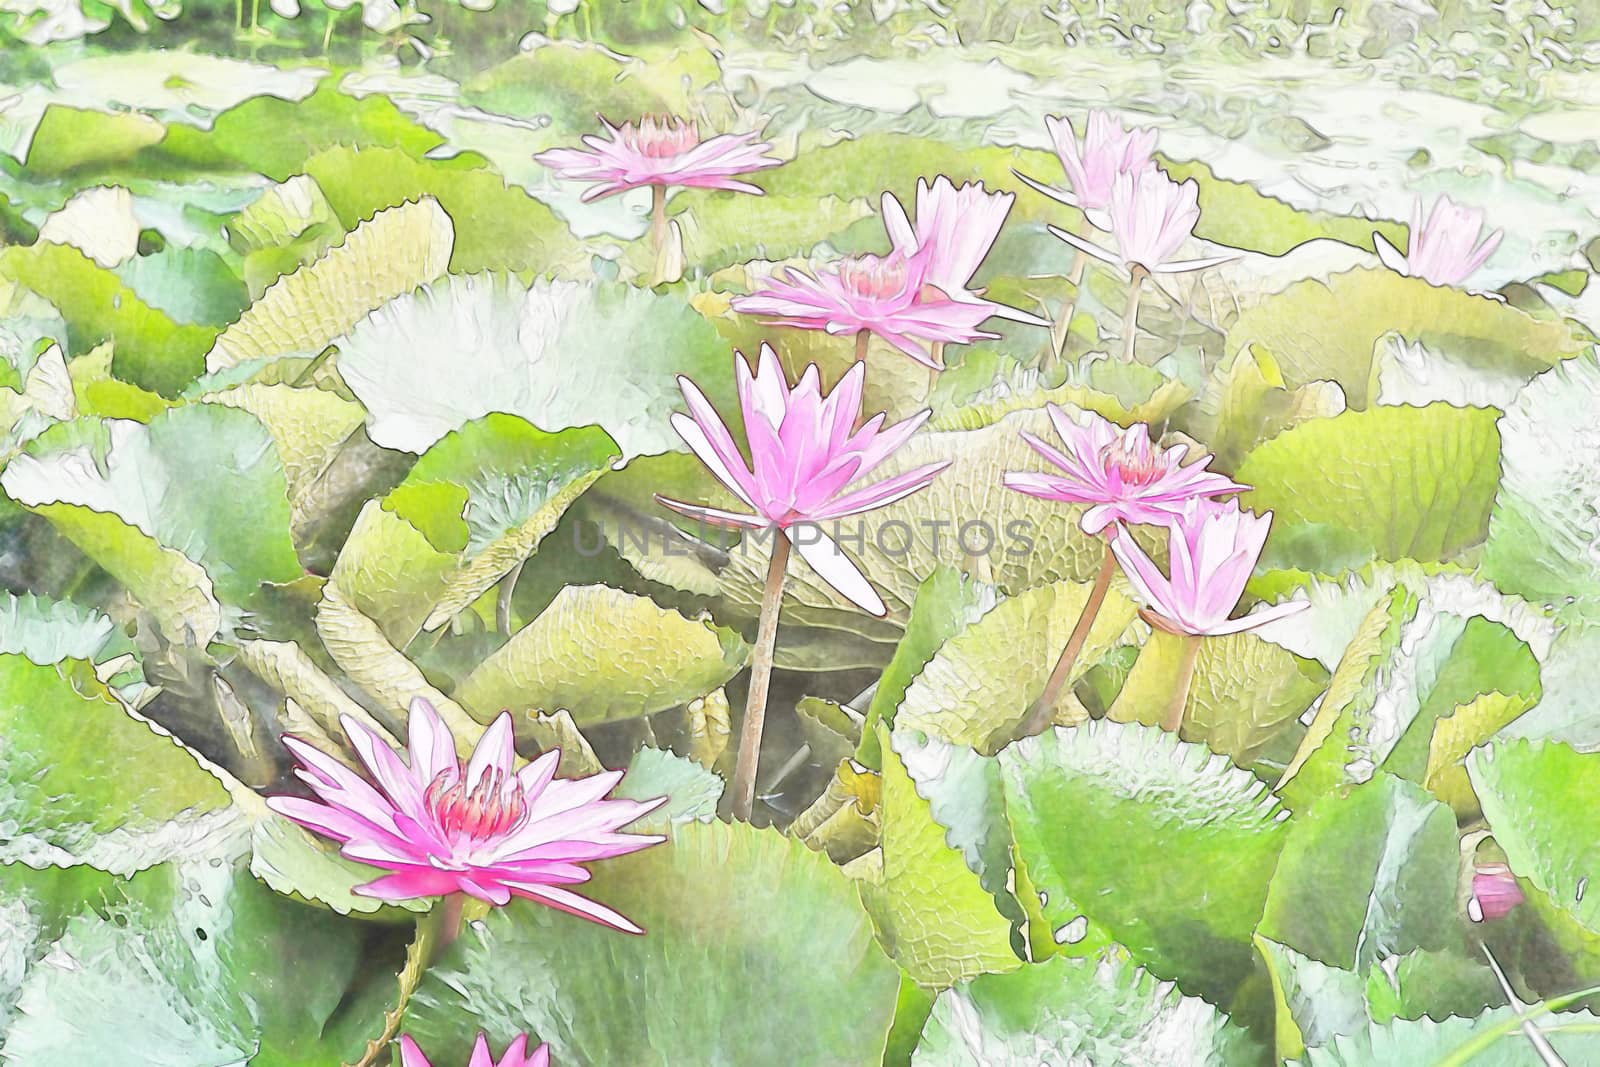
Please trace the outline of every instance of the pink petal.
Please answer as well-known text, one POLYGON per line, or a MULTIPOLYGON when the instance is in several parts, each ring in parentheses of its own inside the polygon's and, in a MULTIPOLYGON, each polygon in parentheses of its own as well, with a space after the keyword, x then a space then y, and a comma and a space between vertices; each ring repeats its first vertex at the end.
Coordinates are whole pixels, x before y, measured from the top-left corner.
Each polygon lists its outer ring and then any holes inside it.
POLYGON ((762 528, 771 525, 771 520, 759 515, 745 515, 705 506, 691 504, 656 495, 655 500, 659 503, 683 514, 714 526, 729 528, 748 529, 762 528))
POLYGON ((643 934, 644 930, 614 910, 570 891, 548 886, 512 884, 508 887, 518 895, 626 933, 643 934))
POLYGON ((402 1067, 433 1067, 414 1040, 408 1034, 400 1037, 401 1061, 402 1067))
POLYGON ((1405 256, 1380 234, 1374 231, 1373 235, 1375 248, 1380 261, 1390 269, 1403 275, 1410 273, 1405 256))
POLYGON ((1253 629, 1295 614, 1309 607, 1309 601, 1290 601, 1285 603, 1256 610, 1239 619, 1230 620, 1208 628, 1207 634, 1219 636, 1253 629))
POLYGON ((428 868, 414 867, 396 872, 356 887, 351 891, 356 894, 394 902, 421 898, 445 896, 463 889, 454 873, 428 868))
POLYGON ((553 779, 559 767, 560 749, 556 748, 545 752, 517 772, 518 785, 524 792, 526 798, 536 797, 546 788, 553 779))
POLYGON ((820 520, 834 520, 847 517, 888 505, 926 488, 940 472, 950 466, 950 460, 920 466, 854 491, 836 499, 819 510, 812 518, 820 520))
POLYGON ((495 719, 478 742, 466 769, 466 784, 469 792, 477 787, 480 780, 486 773, 497 772, 504 782, 514 775, 516 758, 512 718, 508 712, 502 711, 495 719))
POLYGON ((418 697, 411 702, 408 726, 410 762, 411 772, 419 787, 425 790, 436 778, 459 767, 453 736, 431 703, 424 698, 418 697))
POLYGON ((804 537, 792 540, 796 550, 817 575, 843 596, 870 614, 880 617, 887 616, 887 609, 881 598, 858 568, 840 549, 836 543, 818 528, 809 526, 804 537))
POLYGON ((423 790, 410 770, 384 740, 364 724, 348 715, 341 715, 341 723, 352 745, 395 808, 417 819, 425 817, 423 790))

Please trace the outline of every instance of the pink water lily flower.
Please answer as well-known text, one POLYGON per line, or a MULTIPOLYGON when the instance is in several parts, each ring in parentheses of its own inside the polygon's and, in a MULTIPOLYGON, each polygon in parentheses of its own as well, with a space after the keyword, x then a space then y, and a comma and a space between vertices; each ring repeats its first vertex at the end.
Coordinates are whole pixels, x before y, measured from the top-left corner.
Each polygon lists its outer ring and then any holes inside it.
POLYGON ((1185 273, 1199 270, 1237 258, 1233 253, 1186 260, 1171 259, 1193 235, 1193 229, 1200 217, 1197 183, 1191 178, 1179 184, 1152 163, 1137 173, 1120 173, 1114 180, 1108 209, 1109 227, 1116 248, 1114 252, 1052 225, 1049 229, 1059 238, 1090 255, 1129 271, 1138 268, 1153 274, 1185 273))
POLYGON ((484 733, 465 767, 457 757, 453 736, 430 703, 420 698, 411 703, 408 756, 404 761, 368 727, 348 716, 341 719, 350 742, 373 778, 369 781, 313 746, 289 735, 284 742, 302 765, 295 773, 320 799, 280 796, 267 799, 272 810, 342 844, 341 855, 392 873, 355 888, 355 893, 392 901, 464 893, 497 906, 521 896, 626 932, 643 932, 627 918, 564 887, 588 882, 591 874, 581 864, 634 852, 665 840, 659 836, 616 832, 663 803, 604 798, 624 775, 620 770, 572 780, 555 778, 560 753, 554 749, 516 770, 511 715, 503 712, 484 733))
POLYGON ((1409 233, 1408 254, 1403 255, 1380 234, 1374 233, 1375 248, 1383 263, 1400 274, 1417 277, 1437 286, 1455 286, 1461 284, 1485 263, 1498 246, 1503 236, 1503 230, 1495 230, 1479 241, 1486 213, 1452 202, 1448 196, 1439 196, 1424 222, 1420 197, 1414 201, 1409 233))
POLYGON ((1194 463, 1182 464, 1188 446, 1179 444, 1162 450, 1150 442, 1148 426, 1143 423, 1124 429, 1093 412, 1085 412, 1080 423, 1055 404, 1046 405, 1051 422, 1067 449, 1065 453, 1030 433, 1022 432, 1023 440, 1063 473, 1010 472, 1004 475, 1003 484, 1010 489, 1043 499, 1091 505, 1080 520, 1085 533, 1098 534, 1111 523, 1164 524, 1171 522, 1193 498, 1238 492, 1248 488, 1207 469, 1212 457, 1207 454, 1194 463))
MULTIPOLYGON (((543 1043, 531 1053, 526 1051, 527 1035, 520 1035, 508 1045, 502 1058, 497 1061, 493 1058, 485 1036, 480 1032, 467 1067, 549 1067, 550 1057, 548 1045, 543 1043)), ((403 1035, 400 1040, 402 1067, 434 1067, 410 1035, 403 1035)))
POLYGON ((853 516, 893 503, 926 487, 949 462, 928 463, 858 489, 848 488, 876 468, 911 437, 931 413, 927 410, 885 429, 881 412, 856 428, 862 400, 865 365, 855 362, 826 397, 821 390, 819 368, 811 363, 791 389, 772 347, 762 344, 757 372, 753 374, 743 354, 736 354, 735 377, 752 463, 748 467, 729 431, 701 390, 687 377, 678 378, 690 414, 674 413, 672 426, 716 478, 753 512, 744 514, 657 497, 663 505, 716 526, 749 529, 775 528, 822 578, 847 599, 877 616, 887 614, 881 597, 820 524, 853 516))
POLYGON ((637 122, 615 126, 602 116, 600 120, 611 139, 586 134, 582 139, 588 149, 556 148, 537 154, 533 158, 565 179, 599 183, 581 197, 587 202, 643 186, 673 186, 733 190, 761 195, 764 190, 735 176, 778 166, 784 161, 765 155, 772 147, 769 143, 755 141, 756 133, 724 134, 702 140, 696 123, 675 117, 647 116, 637 122))
POLYGON ((1069 120, 1052 116, 1045 118, 1046 127, 1070 186, 1070 192, 1056 189, 1018 173, 1020 179, 1044 194, 1083 211, 1092 225, 1102 230, 1110 229, 1109 210, 1114 183, 1123 174, 1138 174, 1150 164, 1156 140, 1155 130, 1124 129, 1121 122, 1107 111, 1095 110, 1089 114, 1081 144, 1069 120))
POLYGON ((1239 619, 1229 619, 1257 563, 1270 528, 1272 512, 1257 515, 1241 509, 1234 499, 1224 503, 1197 497, 1188 501, 1169 527, 1169 574, 1164 575, 1124 527, 1118 527, 1110 545, 1131 586, 1150 607, 1142 614, 1151 625, 1175 634, 1217 636, 1245 631, 1308 608, 1307 601, 1293 601, 1261 609, 1239 619))
POLYGON ((1013 194, 987 191, 981 183, 965 183, 957 188, 947 177, 939 176, 931 185, 924 179, 918 179, 915 203, 915 225, 893 193, 884 192, 881 203, 884 223, 894 249, 909 259, 924 249, 931 250, 923 284, 938 288, 940 296, 987 307, 991 315, 1048 327, 1050 321, 1000 303, 984 300, 981 293, 967 288, 996 241, 1015 198, 1013 194))
POLYGON ((887 256, 863 255, 848 258, 831 267, 820 268, 809 276, 791 267, 783 269, 783 278, 771 278, 749 295, 735 297, 730 304, 735 311, 762 317, 765 323, 825 331, 837 335, 873 333, 917 361, 936 370, 943 368, 928 347, 930 343, 965 343, 998 335, 978 331, 976 327, 994 313, 987 301, 956 300, 932 283, 929 275, 936 262, 936 247, 929 245, 910 255, 898 248, 887 256))

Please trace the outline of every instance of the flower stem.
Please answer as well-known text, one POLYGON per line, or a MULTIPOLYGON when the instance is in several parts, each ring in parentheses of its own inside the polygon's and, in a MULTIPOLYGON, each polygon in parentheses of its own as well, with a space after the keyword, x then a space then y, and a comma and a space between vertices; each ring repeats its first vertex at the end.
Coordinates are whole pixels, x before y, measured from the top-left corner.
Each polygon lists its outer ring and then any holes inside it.
POLYGON ((1062 356, 1081 287, 1090 256, 1082 250, 1077 248, 1072 268, 1068 277, 1073 286, 1073 294, 1064 301, 1050 332, 1051 349, 1049 355, 1052 361, 1059 360, 1062 356))
POLYGON ((1101 566, 1079 617, 1058 660, 1024 726, 1022 736, 1031 736, 1042 732, 1049 725, 1056 701, 1067 681, 1107 595, 1111 579, 1116 569, 1116 562, 1108 536, 1101 566))
POLYGON ((757 640, 752 654, 750 683, 741 729, 733 788, 733 818, 748 822, 753 810, 756 780, 781 602, 790 543, 782 530, 774 529, 774 543, 761 605, 757 640))
POLYGON ((445 949, 458 937, 461 930, 465 895, 456 893, 441 898, 428 913, 417 920, 414 938, 408 947, 406 962, 398 977, 398 995, 395 1007, 385 1013, 383 1030, 378 1037, 369 1042, 363 1054, 353 1067, 374 1067, 398 1031, 410 1000, 428 967, 437 961, 445 949))
POLYGON ((1182 638, 1183 644, 1178 673, 1171 702, 1162 725, 1165 730, 1178 735, 1182 725, 1188 698, 1197 664, 1201 641, 1199 635, 1186 635, 1182 638))
POLYGON ((666 211, 666 186, 658 184, 652 186, 652 199, 650 237, 654 263, 654 281, 661 281, 662 267, 669 235, 666 211))
POLYGON ((936 388, 940 373, 944 367, 944 354, 945 342, 933 340, 930 344, 930 358, 933 364, 929 369, 928 396, 930 399, 936 388))
POLYGON ((1123 320, 1124 345, 1122 355, 1123 362, 1130 363, 1134 360, 1137 331, 1137 316, 1143 283, 1148 274, 1144 268, 1136 264, 1132 268, 1131 278, 1123 320))
POLYGON ((496 613, 497 630, 505 637, 511 637, 511 615, 514 590, 527 560, 523 559, 518 561, 513 567, 501 580, 497 598, 496 613))
POLYGON ((855 336, 855 342, 854 359, 858 362, 865 361, 867 357, 868 343, 870 335, 870 331, 864 329, 858 330, 855 336))

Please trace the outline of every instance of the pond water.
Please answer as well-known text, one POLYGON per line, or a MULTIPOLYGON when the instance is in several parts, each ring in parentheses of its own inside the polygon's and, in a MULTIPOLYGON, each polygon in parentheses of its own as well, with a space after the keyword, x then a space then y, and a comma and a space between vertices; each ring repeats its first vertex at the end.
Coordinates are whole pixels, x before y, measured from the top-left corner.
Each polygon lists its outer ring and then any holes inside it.
MULTIPOLYGON (((1600 167, 1593 166, 1600 136, 1600 71, 1546 72, 1522 94, 1488 101, 1472 99, 1442 76, 1421 79, 1379 61, 1356 66, 1305 56, 1230 63, 1204 56, 1139 55, 1087 45, 1042 52, 992 46, 932 49, 893 58, 861 56, 827 64, 790 52, 725 44, 724 83, 745 114, 771 117, 769 131, 782 143, 805 129, 844 138, 879 128, 922 128, 996 144, 1048 148, 1043 116, 1104 108, 1161 131, 1162 150, 1172 158, 1204 160, 1219 177, 1243 181, 1298 208, 1405 220, 1417 195, 1429 200, 1440 193, 1490 209, 1491 223, 1507 229, 1503 244, 1479 277, 1488 288, 1580 265, 1577 253, 1600 229, 1600 167)), ((0 146, 20 157, 47 103, 125 107, 204 126, 215 113, 254 94, 305 97, 327 68, 306 62, 288 67, 177 52, 83 56, 62 52, 52 86, 0 87, 0 146)), ((456 81, 382 56, 342 79, 346 92, 384 94, 449 139, 446 152, 476 151, 558 211, 580 236, 610 235, 629 241, 645 232, 649 198, 645 192, 582 205, 575 185, 555 182, 530 156, 551 142, 546 117, 496 115, 462 103, 456 81)))

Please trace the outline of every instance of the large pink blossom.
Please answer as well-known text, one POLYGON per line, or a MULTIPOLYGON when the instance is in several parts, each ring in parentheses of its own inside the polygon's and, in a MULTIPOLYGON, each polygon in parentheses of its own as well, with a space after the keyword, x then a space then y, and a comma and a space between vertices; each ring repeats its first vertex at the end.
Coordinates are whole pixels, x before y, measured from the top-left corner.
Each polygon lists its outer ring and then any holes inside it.
POLYGON ((1219 502, 1198 497, 1188 501, 1169 527, 1169 573, 1164 575, 1124 527, 1118 527, 1110 545, 1126 577, 1148 607, 1143 615, 1150 624, 1173 633, 1218 636, 1252 629, 1297 612, 1309 606, 1307 601, 1293 601, 1268 607, 1238 619, 1229 619, 1259 558, 1271 525, 1271 511, 1259 516, 1241 509, 1236 501, 1219 502))
POLYGON ((1116 249, 1110 250, 1056 227, 1049 228, 1057 237, 1097 258, 1127 270, 1137 267, 1153 274, 1183 273, 1202 269, 1237 258, 1233 253, 1178 261, 1172 258, 1193 235, 1193 229, 1200 217, 1197 183, 1191 178, 1179 184, 1152 163, 1137 173, 1122 173, 1114 180, 1108 209, 1109 227, 1116 249))
POLYGON ((1119 120, 1105 111, 1095 110, 1088 117, 1084 137, 1080 143, 1069 120, 1051 116, 1044 120, 1057 156, 1067 177, 1076 203, 1099 229, 1109 229, 1109 210, 1115 181, 1123 175, 1137 175, 1150 164, 1156 140, 1156 131, 1141 129, 1125 130, 1119 120))
POLYGON ((752 463, 748 467, 728 429, 699 388, 689 378, 678 378, 690 414, 674 413, 673 427, 715 477, 753 512, 743 514, 657 497, 659 502, 684 514, 718 526, 748 529, 772 528, 787 539, 818 575, 859 607, 880 616, 887 612, 881 597, 819 524, 858 515, 901 499, 926 487, 949 462, 925 464, 861 488, 848 488, 877 467, 910 438, 929 416, 928 410, 885 429, 881 412, 855 429, 862 401, 864 365, 857 361, 825 397, 816 364, 809 365, 792 389, 771 346, 762 344, 757 372, 753 374, 742 353, 737 355, 734 372, 752 463))
POLYGON ((882 195, 882 217, 894 249, 909 258, 926 249, 930 257, 923 281, 940 292, 923 296, 944 297, 986 307, 991 315, 1048 327, 1049 321, 997 302, 985 300, 981 292, 968 289, 970 282, 993 247, 1015 198, 1013 194, 986 191, 981 183, 966 183, 958 187, 942 175, 931 183, 919 178, 916 192, 914 225, 897 198, 887 191, 882 195))
MULTIPOLYGON (((508 1045, 502 1058, 497 1061, 493 1058, 486 1037, 479 1033, 468 1067, 549 1067, 550 1059, 548 1044, 542 1044, 530 1053, 526 1050, 527 1036, 521 1034, 508 1045)), ((400 1038, 401 1059, 402 1067, 434 1067, 409 1034, 400 1038)))
POLYGON ((1424 222, 1420 197, 1414 201, 1409 233, 1408 252, 1404 257, 1380 234, 1374 233, 1375 246, 1380 259, 1392 269, 1404 275, 1418 277, 1436 286, 1453 286, 1462 284, 1485 262, 1498 246, 1504 231, 1494 230, 1480 241, 1485 216, 1484 212, 1454 203, 1448 196, 1439 196, 1424 222))
POLYGON ((748 295, 732 299, 733 310, 762 317, 766 323, 818 330, 837 335, 871 332, 927 367, 943 369, 930 353, 929 343, 964 343, 997 336, 979 331, 976 327, 994 313, 989 303, 953 299, 928 280, 936 249, 931 244, 910 255, 898 249, 886 256, 866 255, 851 257, 809 275, 789 266, 748 295))
POLYGON ((773 146, 764 142, 755 142, 755 133, 725 134, 702 140, 696 123, 673 117, 646 116, 637 123, 614 126, 602 116, 600 120, 611 139, 589 134, 581 138, 588 149, 554 148, 533 157, 565 179, 600 183, 583 194, 582 200, 590 201, 642 186, 674 186, 734 190, 762 195, 763 189, 735 177, 780 165, 782 160, 765 155, 773 146))
POLYGON ((620 770, 572 780, 555 778, 559 753, 553 750, 517 770, 511 716, 503 712, 483 735, 465 767, 457 757, 453 736, 429 702, 419 698, 411 704, 408 759, 403 761, 374 731, 348 716, 342 719, 346 734, 373 779, 368 781, 330 756, 291 735, 284 740, 301 765, 296 773, 320 799, 279 796, 267 800, 272 810, 339 842, 344 857, 392 872, 353 890, 357 893, 390 901, 464 893, 499 906, 518 895, 627 932, 643 932, 625 917, 564 887, 588 882, 590 874, 581 864, 638 851, 665 838, 616 832, 666 801, 604 799, 624 774, 620 770))
POLYGON ((1212 457, 1207 454, 1194 463, 1182 465, 1188 446, 1176 445, 1163 450, 1152 445, 1146 424, 1137 424, 1126 430, 1092 412, 1085 412, 1083 422, 1075 422, 1062 408, 1052 404, 1046 406, 1051 422, 1067 449, 1065 453, 1028 432, 1021 433, 1025 441, 1062 473, 1010 472, 1002 480, 1006 487, 1036 497, 1070 503, 1091 505, 1082 517, 1082 529, 1095 535, 1111 523, 1164 524, 1172 521, 1192 498, 1238 492, 1247 488, 1207 469, 1212 457))

